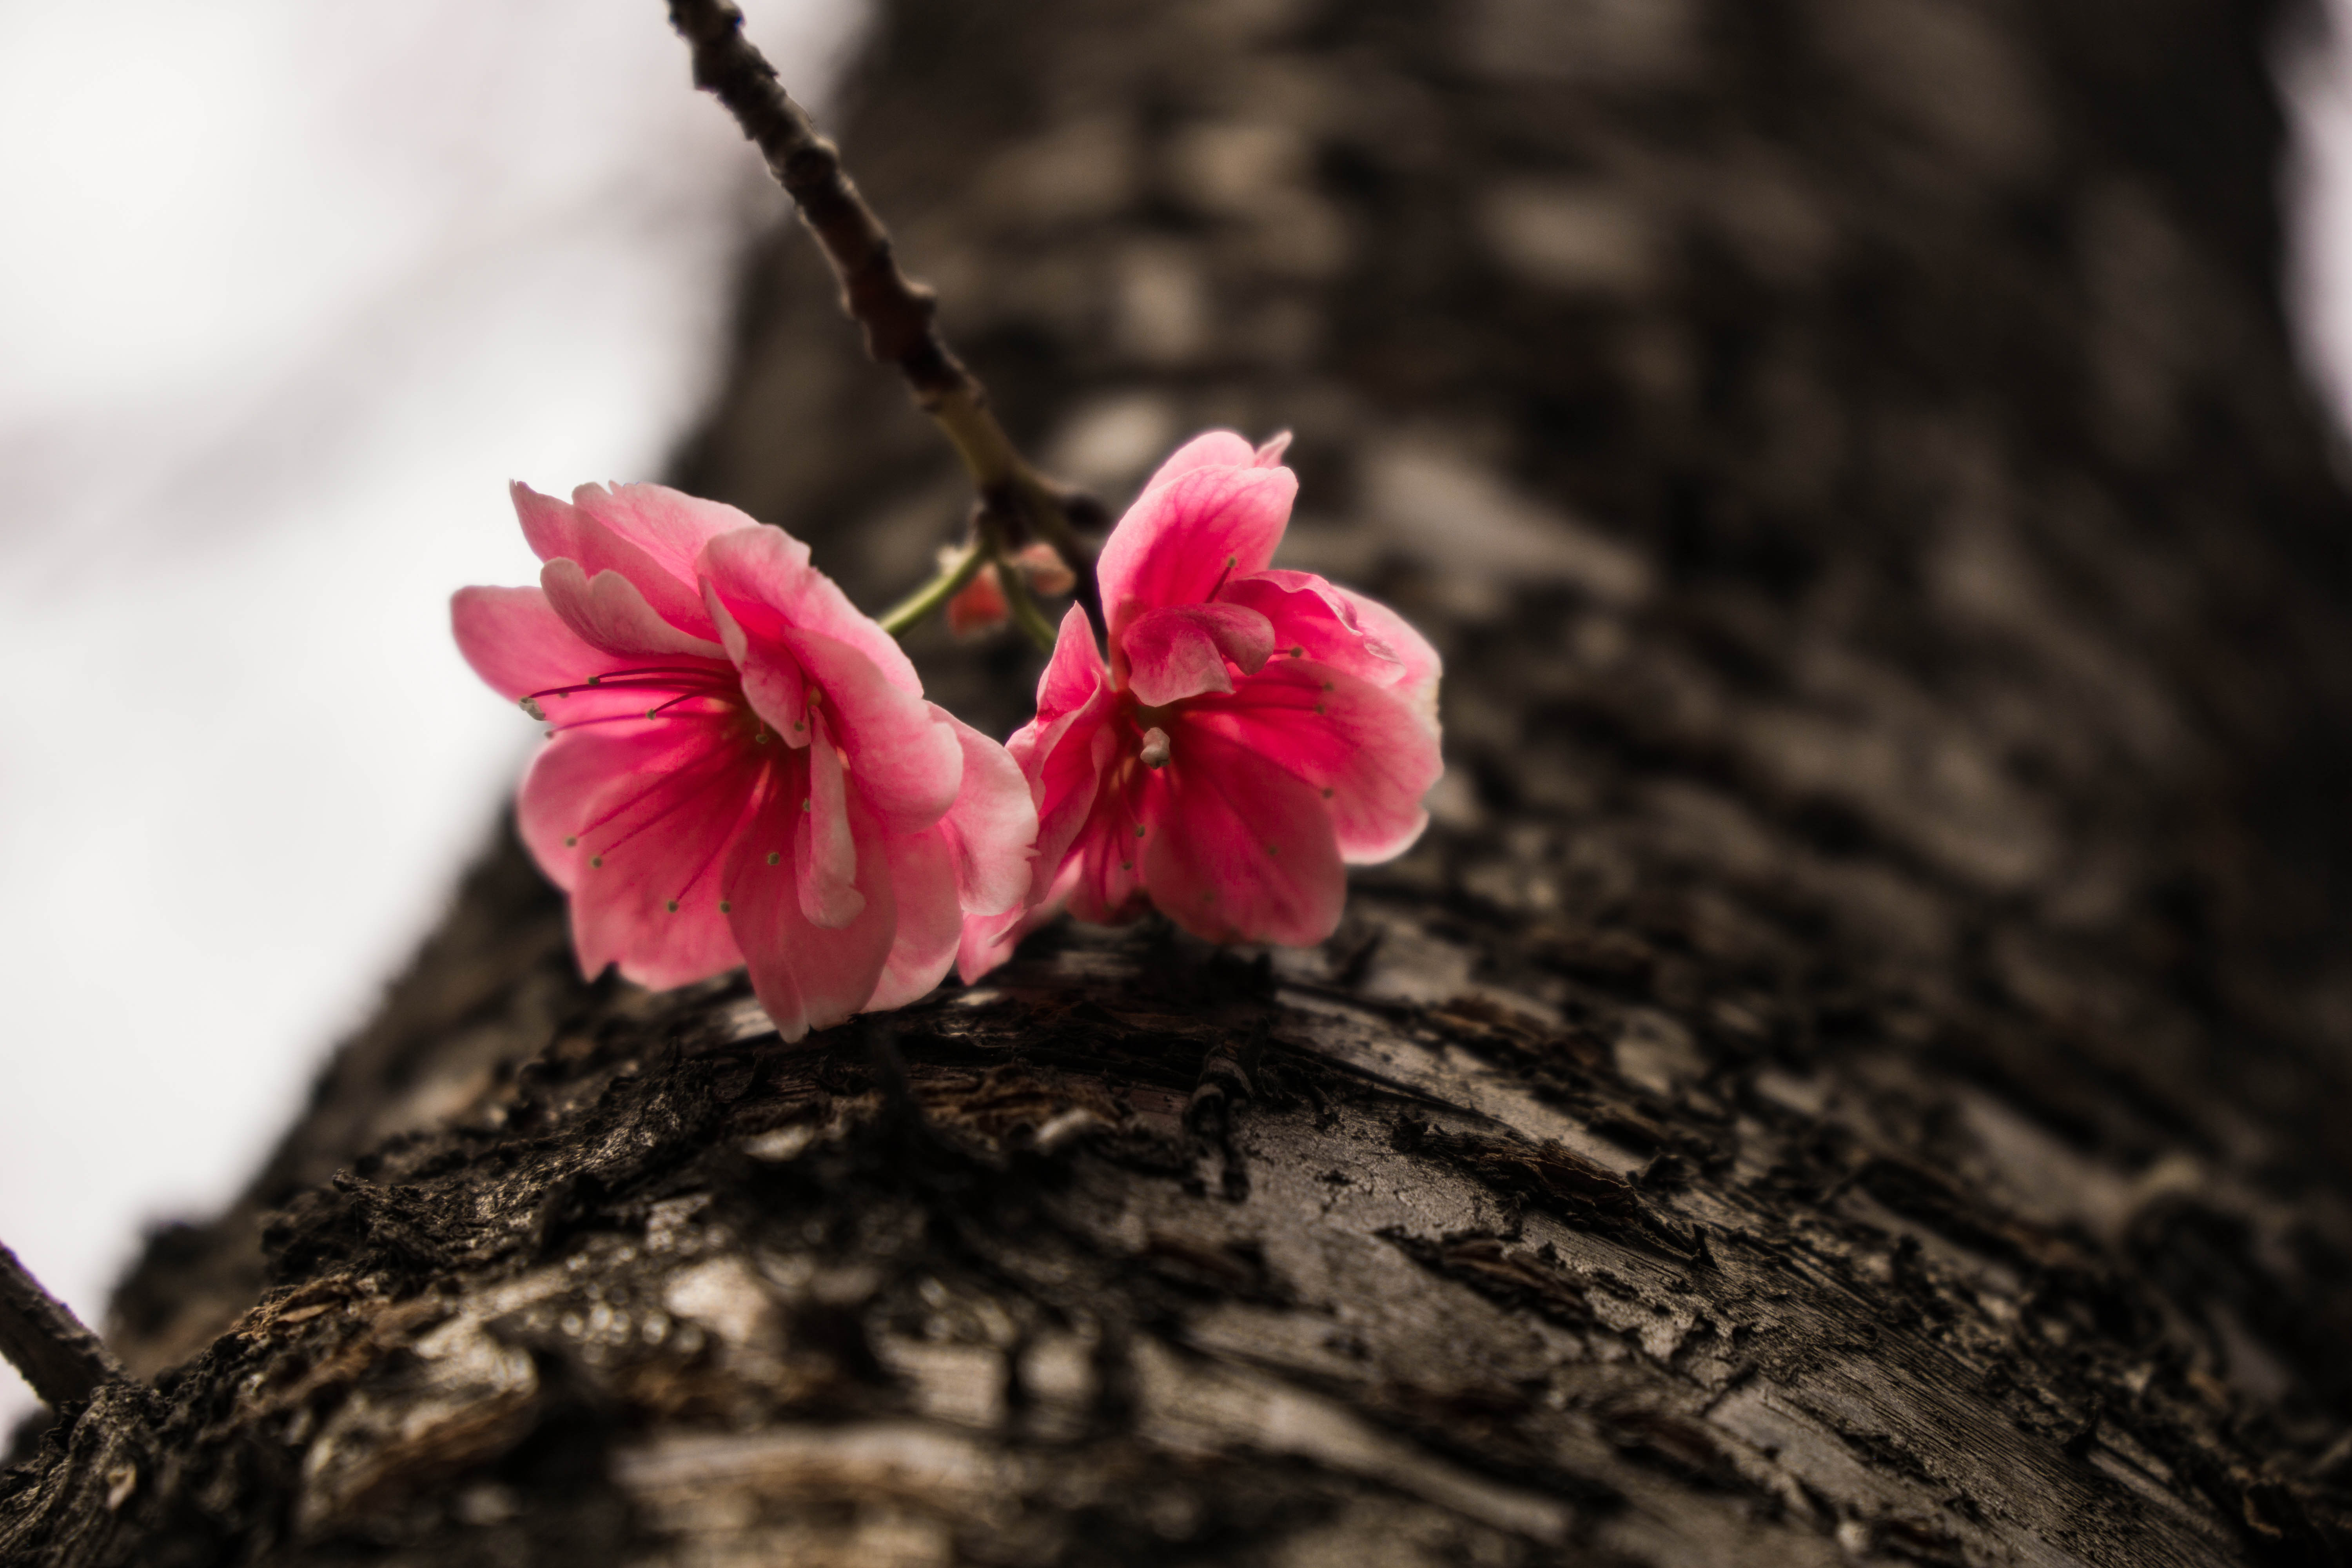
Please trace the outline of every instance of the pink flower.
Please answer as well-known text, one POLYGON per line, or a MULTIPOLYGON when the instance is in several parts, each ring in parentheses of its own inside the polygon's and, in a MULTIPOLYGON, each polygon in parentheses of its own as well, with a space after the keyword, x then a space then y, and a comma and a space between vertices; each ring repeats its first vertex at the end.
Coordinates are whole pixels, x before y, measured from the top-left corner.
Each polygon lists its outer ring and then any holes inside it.
POLYGON ((960 967, 968 981, 1003 961, 1019 937, 1064 906, 1083 920, 1118 922, 1153 904, 1186 930, 1213 940, 1316 944, 1336 929, 1344 896, 1344 864, 1381 861, 1409 847, 1427 824, 1421 799, 1442 773, 1435 698, 1441 661, 1430 645, 1389 608, 1308 573, 1268 569, 1297 489, 1294 473, 1278 464, 1286 436, 1255 452, 1240 437, 1221 430, 1196 437, 1165 462, 1112 533, 1097 564, 1110 649, 1105 664, 1083 612, 1070 611, 1038 689, 1036 717, 1007 743, 1037 796, 1041 826, 1028 910, 967 921, 960 967))
POLYGON ((919 677, 895 641, 810 565, 806 545, 730 508, 655 485, 583 486, 569 504, 515 485, 512 492, 527 539, 545 563, 540 588, 464 588, 453 599, 454 631, 465 658, 489 684, 550 722, 550 736, 518 792, 519 830, 541 868, 569 894, 578 962, 592 978, 609 963, 639 984, 673 987, 747 963, 758 999, 788 1041, 864 1011, 899 1006, 931 989, 955 957, 962 919, 1016 909, 1029 882, 1034 810, 1025 782, 1004 751, 923 699, 919 677))

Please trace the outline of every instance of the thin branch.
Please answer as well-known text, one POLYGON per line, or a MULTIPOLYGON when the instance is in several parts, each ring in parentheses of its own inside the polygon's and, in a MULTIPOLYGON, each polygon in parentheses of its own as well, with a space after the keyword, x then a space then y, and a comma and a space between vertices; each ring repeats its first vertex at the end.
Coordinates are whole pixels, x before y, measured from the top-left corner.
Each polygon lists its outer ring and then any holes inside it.
POLYGON ((950 562, 934 578, 876 618, 885 631, 900 637, 943 605, 989 564, 989 557, 977 538, 961 547, 950 562))
POLYGON ((842 289, 842 308, 863 330, 866 352, 876 362, 898 366, 920 407, 939 425, 962 459, 984 504, 1055 546, 1078 576, 1078 597, 1100 621, 1092 553, 1072 525, 1071 512, 1086 503, 1033 469, 998 424, 981 382, 953 355, 936 326, 936 298, 929 287, 907 279, 897 264, 888 233, 842 169, 836 148, 818 133, 809 115, 784 91, 772 67, 742 34, 742 15, 731 0, 667 0, 672 26, 691 46, 696 85, 717 95, 762 155, 830 262, 842 289))
POLYGON ((0 1246, 0 1353, 18 1371, 38 1396, 53 1408, 86 1398, 103 1383, 126 1377, 123 1369, 95 1334, 63 1304, 47 1291, 5 1246, 0 1246))

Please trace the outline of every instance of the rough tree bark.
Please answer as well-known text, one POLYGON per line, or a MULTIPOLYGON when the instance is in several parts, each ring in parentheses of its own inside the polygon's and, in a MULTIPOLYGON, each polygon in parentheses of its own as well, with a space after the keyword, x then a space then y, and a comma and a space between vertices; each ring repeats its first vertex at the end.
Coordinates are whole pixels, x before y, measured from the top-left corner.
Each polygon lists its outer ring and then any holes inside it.
MULTIPOLYGON (((2209 1563, 2340 1562, 2352 1548, 2351 836, 2352 520, 2280 321, 2270 7, 2222 0, 891 0, 842 142, 1017 437, 1109 494, 1195 426, 1295 427, 1306 499, 1291 556, 1391 598, 1443 646, 1450 772, 1423 845, 1359 879, 1346 927, 1317 952, 1220 954, 1156 928, 1046 932, 984 985, 783 1049, 733 979, 661 997, 572 975, 557 900, 502 842, 236 1208, 157 1237, 118 1300, 108 1338, 136 1374, 66 1410, 0 1482, 0 1556, 47 1563, 2209 1563)), ((805 535, 868 605, 915 580, 961 506, 952 462, 857 347, 803 237, 780 234, 748 268, 738 359, 682 478, 805 535)), ((925 665, 941 699, 1001 732, 1020 718, 1030 656, 1010 646, 966 661, 930 634, 925 665)))

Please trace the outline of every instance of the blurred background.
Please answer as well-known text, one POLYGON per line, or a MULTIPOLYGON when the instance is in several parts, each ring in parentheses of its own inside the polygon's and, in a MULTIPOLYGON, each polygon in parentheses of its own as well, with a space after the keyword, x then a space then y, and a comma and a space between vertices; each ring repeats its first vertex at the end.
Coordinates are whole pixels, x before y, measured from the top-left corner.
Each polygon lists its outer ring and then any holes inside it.
MULTIPOLYGON (((534 576, 503 496, 509 477, 547 489, 659 474, 717 368, 738 247, 784 210, 719 107, 693 92, 656 0, 412 0, 403 6, 304 5, 290 0, 123 1, 100 11, 0 0, 0 965, 16 1032, 0 1042, 0 1239, 91 1319, 147 1223, 225 1202, 289 1120, 327 1046, 362 1017, 487 834, 534 731, 469 677, 447 642, 444 605, 453 586, 534 576)), ((2313 374, 2340 412, 2352 408, 2352 0, 2326 0, 2328 22, 2281 37, 2277 60, 2299 127, 2284 180, 2299 218, 2289 284, 2313 374)), ((861 25, 856 0, 751 0, 753 36, 819 112, 861 25)), ((30 1406, 29 1394, 0 1367, 0 1427, 30 1406)))

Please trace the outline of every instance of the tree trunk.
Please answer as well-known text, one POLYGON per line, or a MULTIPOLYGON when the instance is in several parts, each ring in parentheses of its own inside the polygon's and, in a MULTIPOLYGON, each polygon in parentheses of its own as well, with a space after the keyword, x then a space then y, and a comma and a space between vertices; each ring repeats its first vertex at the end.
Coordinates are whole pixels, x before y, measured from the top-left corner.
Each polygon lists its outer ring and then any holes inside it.
MULTIPOLYGON (((892 0, 842 142, 1024 443, 1112 497, 1196 427, 1296 428, 1304 500, 1286 557, 1390 599, 1444 651, 1448 773, 1418 848, 1358 878, 1342 931, 1316 952, 1219 952, 1158 925, 1047 931, 982 985, 783 1047, 736 977, 660 996, 574 975, 559 900, 503 840, 236 1208, 157 1237, 119 1299, 109 1341, 148 1385, 108 1384, 0 1478, 0 1554, 14 1563, 1636 1564, 2337 1563, 2352 1552, 2351 516, 2281 321, 2268 8, 2218 0, 892 0)), ((961 510, 952 461, 857 348, 803 236, 778 234, 748 266, 737 361, 681 479, 796 531, 867 605, 912 582, 961 510)), ((1035 660, 1010 645, 969 653, 919 639, 934 696, 1000 735, 1024 717, 1035 660)))

